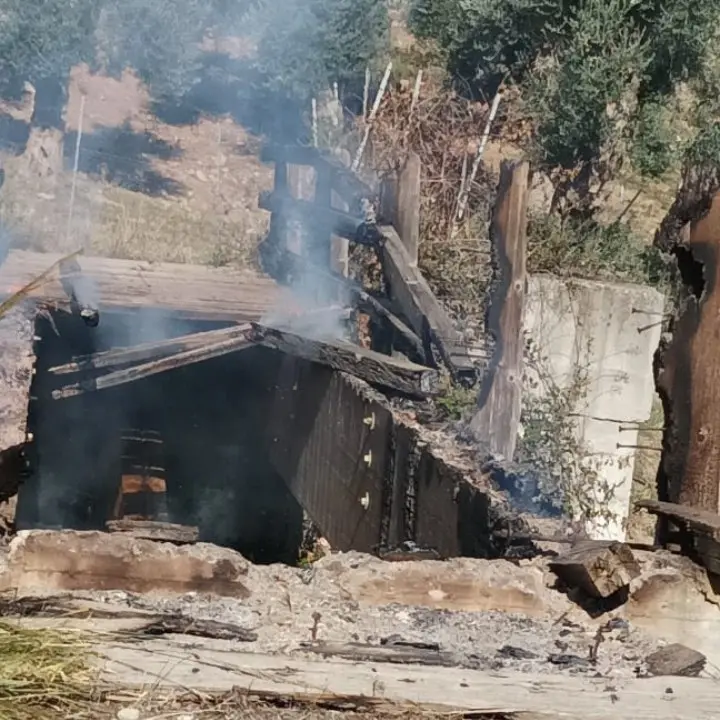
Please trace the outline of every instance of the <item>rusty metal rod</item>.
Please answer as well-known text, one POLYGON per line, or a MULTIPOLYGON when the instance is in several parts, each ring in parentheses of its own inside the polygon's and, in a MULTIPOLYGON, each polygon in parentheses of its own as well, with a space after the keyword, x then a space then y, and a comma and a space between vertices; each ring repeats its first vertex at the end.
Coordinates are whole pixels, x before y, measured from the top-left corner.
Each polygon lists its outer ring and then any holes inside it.
POLYGON ((629 445, 617 443, 616 445, 617 449, 633 449, 653 451, 658 452, 662 452, 662 448, 644 445, 629 445))
POLYGON ((65 386, 52 392, 53 399, 62 399, 113 387, 145 378, 164 372, 199 362, 219 357, 256 344, 254 337, 254 331, 251 327, 241 336, 207 346, 186 351, 158 360, 109 373, 105 375, 65 386))
POLYGON ((106 351, 78 357, 72 362, 50 368, 49 373, 55 375, 69 374, 102 368, 108 368, 137 362, 154 360, 165 355, 169 355, 199 347, 205 347, 210 342, 217 342, 238 337, 245 337, 251 330, 250 323, 221 329, 196 333, 166 340, 143 344, 127 348, 117 348, 106 351))
POLYGON ((662 432, 667 428, 661 427, 644 427, 641 425, 636 425, 632 426, 619 426, 619 432, 631 432, 635 431, 644 432, 662 432))

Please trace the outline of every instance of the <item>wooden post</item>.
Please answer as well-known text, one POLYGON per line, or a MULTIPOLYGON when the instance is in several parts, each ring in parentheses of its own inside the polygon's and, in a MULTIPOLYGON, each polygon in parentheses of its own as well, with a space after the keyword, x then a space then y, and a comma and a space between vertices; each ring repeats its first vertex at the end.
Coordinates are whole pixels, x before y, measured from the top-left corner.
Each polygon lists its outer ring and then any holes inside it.
MULTIPOLYGON (((333 235, 331 239, 330 262, 331 269, 337 273, 345 277, 349 277, 349 241, 345 238, 333 235)), ((331 204, 338 209, 347 212, 349 211, 349 206, 334 190, 331 195, 331 204)), ((345 149, 340 149, 336 153, 341 162, 348 168, 351 161, 351 157, 349 151, 345 149)))
MULTIPOLYGON (((287 249, 287 224, 286 220, 281 213, 272 213, 270 224, 270 234, 271 242, 277 244, 277 250, 281 253, 287 249)), ((288 165, 283 161, 278 160, 275 162, 274 177, 274 193, 280 196, 285 195, 288 191, 288 165)))
POLYGON ((496 260, 494 290, 491 297, 487 331, 495 340, 494 353, 480 390, 477 412, 471 422, 471 428, 477 439, 484 444, 491 453, 510 461, 514 454, 520 417, 523 350, 522 322, 526 283, 526 234, 529 175, 529 163, 506 161, 502 164, 497 198, 491 229, 491 239, 496 260))
POLYGON ((419 156, 411 151, 398 179, 396 219, 394 223, 411 259, 412 266, 416 268, 418 261, 418 252, 420 237, 420 222, 421 182, 422 164, 419 156))
MULTIPOLYGON (((302 165, 289 165, 287 172, 287 181, 289 193, 293 198, 313 201, 315 192, 315 171, 313 167, 302 165)), ((296 222, 290 222, 287 228, 287 249, 291 252, 305 256, 308 250, 303 241, 303 234, 302 229, 296 222)))
MULTIPOLYGON (((675 314, 670 324, 671 338, 662 344, 656 360, 656 384, 665 408, 665 429, 658 481, 659 500, 681 504, 716 514, 720 512, 720 368, 717 352, 717 339, 720 335, 720 260, 720 195, 717 182, 705 183, 701 177, 687 179, 656 237, 656 246, 673 256, 677 262, 681 286, 675 314)), ((667 522, 661 522, 658 529, 658 540, 663 543, 667 538, 667 522)))

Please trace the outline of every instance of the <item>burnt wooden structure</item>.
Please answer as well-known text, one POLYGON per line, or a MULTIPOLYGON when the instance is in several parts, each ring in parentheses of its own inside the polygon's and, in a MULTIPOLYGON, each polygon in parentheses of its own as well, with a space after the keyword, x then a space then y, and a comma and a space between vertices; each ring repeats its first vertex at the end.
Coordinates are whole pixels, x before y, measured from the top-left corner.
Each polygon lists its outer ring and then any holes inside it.
MULTIPOLYGON (((397 223, 404 236, 392 225, 379 224, 374 205, 376 193, 333 155, 314 148, 272 146, 263 150, 262 159, 275 163, 274 191, 261 195, 259 205, 272 213, 271 230, 263 249, 264 263, 269 272, 283 281, 299 268, 294 256, 300 254, 304 262, 302 270, 308 278, 315 272, 324 275, 333 272, 337 264, 332 235, 347 239, 350 243, 372 247, 379 258, 391 305, 380 320, 393 338, 399 326, 409 326, 415 337, 410 345, 423 352, 411 358, 426 365, 436 365, 436 354, 454 375, 474 375, 475 369, 461 338, 449 317, 435 297, 417 267, 417 247, 419 235, 419 166, 412 161, 404 172, 405 184, 398 194, 405 204, 400 208, 394 202, 392 222, 397 223), (311 170, 302 173, 302 181, 293 188, 288 178, 298 173, 289 169, 302 166, 311 170), (303 243, 296 247, 297 226, 302 228, 303 243), (314 187, 314 200, 308 200, 308 186, 314 187)), ((403 332, 401 351, 407 352, 407 332, 403 332)))

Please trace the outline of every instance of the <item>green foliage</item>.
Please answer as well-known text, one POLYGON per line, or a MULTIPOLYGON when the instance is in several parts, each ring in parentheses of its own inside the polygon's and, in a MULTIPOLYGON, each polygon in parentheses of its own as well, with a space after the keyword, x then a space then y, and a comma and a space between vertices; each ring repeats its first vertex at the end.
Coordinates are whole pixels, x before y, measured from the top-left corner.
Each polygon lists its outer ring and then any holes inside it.
POLYGON ((620 221, 605 226, 593 220, 580 221, 569 219, 563 222, 558 216, 534 214, 530 217, 528 227, 528 271, 532 273, 547 273, 556 275, 643 283, 663 287, 668 281, 670 269, 668 262, 655 247, 643 243, 626 224, 620 221))
MULTIPOLYGON (((706 77, 720 19, 720 3, 708 0, 415 0, 410 17, 416 34, 435 40, 444 52, 449 70, 472 88, 487 95, 495 92, 501 80, 520 86, 529 116, 533 117, 537 131, 531 144, 535 159, 549 169, 560 168, 571 172, 587 164, 594 175, 606 180, 617 170, 628 147, 639 171, 656 178, 676 162, 679 155, 670 102, 680 83, 692 83, 710 93, 713 82, 706 77)), ((714 89, 718 87, 719 72, 715 72, 714 89)))
POLYGON ((383 0, 267 0, 258 12, 259 23, 258 66, 264 84, 270 89, 304 100, 337 82, 345 92, 356 90, 363 77, 366 66, 375 67, 388 48, 389 30, 387 3, 383 0))

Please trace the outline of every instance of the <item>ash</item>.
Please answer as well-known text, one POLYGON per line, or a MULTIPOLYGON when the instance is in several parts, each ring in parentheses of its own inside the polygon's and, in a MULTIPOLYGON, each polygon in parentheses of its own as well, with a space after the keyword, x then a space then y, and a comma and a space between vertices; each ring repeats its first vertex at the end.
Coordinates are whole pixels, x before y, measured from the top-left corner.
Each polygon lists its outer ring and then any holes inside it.
MULTIPOLYGON (((331 565, 300 569, 283 566, 250 567, 246 584, 252 595, 245 600, 204 596, 196 593, 173 596, 156 594, 138 595, 117 591, 92 593, 94 600, 160 613, 177 613, 200 620, 212 620, 234 624, 257 633, 258 641, 242 645, 242 650, 267 653, 303 654, 303 643, 317 642, 382 644, 396 642, 434 644, 444 653, 451 654, 458 666, 494 671, 505 669, 530 673, 577 674, 599 677, 631 678, 637 675, 643 658, 658 648, 656 642, 623 620, 611 621, 602 634, 602 642, 596 643, 601 623, 568 618, 559 608, 537 617, 517 613, 496 611, 474 612, 355 600, 344 584, 351 575, 334 573, 331 565), (595 660, 591 660, 591 649, 596 644, 595 660)), ((358 582, 372 579, 372 563, 366 567, 361 561, 349 564, 358 582)))

